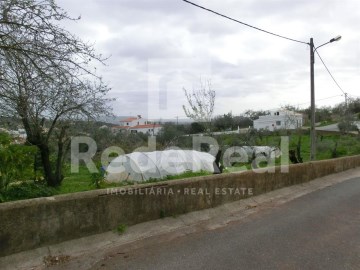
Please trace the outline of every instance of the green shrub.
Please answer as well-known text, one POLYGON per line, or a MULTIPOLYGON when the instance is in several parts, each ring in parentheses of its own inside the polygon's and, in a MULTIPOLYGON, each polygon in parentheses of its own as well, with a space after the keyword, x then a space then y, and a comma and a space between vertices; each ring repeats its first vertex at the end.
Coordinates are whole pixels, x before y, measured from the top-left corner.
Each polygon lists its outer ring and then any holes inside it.
POLYGON ((94 185, 97 189, 101 188, 103 183, 104 183, 104 175, 101 173, 92 173, 90 177, 91 179, 91 185, 94 185))
POLYGON ((35 146, 28 146, 17 144, 12 144, 12 140, 9 134, 5 133, 0 133, 0 191, 5 191, 9 184, 16 181, 21 181, 26 180, 35 179, 36 176, 34 170, 34 160, 37 150, 35 146))
POLYGON ((24 199, 28 199, 40 197, 47 197, 52 196, 57 194, 58 192, 55 188, 49 187, 44 183, 26 182, 22 182, 18 184, 14 183, 8 186, 8 188, 4 191, 0 192, 0 201, 4 202, 5 201, 11 201, 24 199))

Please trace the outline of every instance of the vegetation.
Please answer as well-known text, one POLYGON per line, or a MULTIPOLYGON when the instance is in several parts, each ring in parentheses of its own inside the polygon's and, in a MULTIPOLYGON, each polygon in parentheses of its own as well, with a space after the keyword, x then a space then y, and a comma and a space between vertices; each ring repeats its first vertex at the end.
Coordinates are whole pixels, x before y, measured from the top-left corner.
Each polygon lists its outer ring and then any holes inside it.
POLYGON ((215 117, 212 122, 213 129, 214 131, 218 131, 235 130, 239 128, 249 128, 253 123, 251 119, 251 117, 244 115, 237 116, 233 116, 231 112, 227 113, 229 114, 225 114, 218 116, 215 117))
POLYGON ((12 140, 9 134, 4 133, 0 133, 0 192, 4 191, 8 188, 11 183, 18 181, 22 181, 32 179, 37 180, 39 176, 34 166, 35 158, 37 150, 35 147, 15 144, 11 144, 12 140))
POLYGON ((107 100, 105 96, 109 89, 91 67, 90 62, 94 60, 103 64, 103 58, 95 53, 93 48, 59 26, 64 21, 74 20, 51 0, 37 1, 7 0, 0 2, 0 59, 1 63, 0 76, 0 114, 4 117, 19 117, 26 132, 28 143, 38 148, 40 154, 44 177, 48 185, 55 187, 60 185, 63 178, 63 170, 64 158, 68 148, 71 132, 71 127, 77 120, 89 118, 110 111, 106 104, 107 100))
MULTIPOLYGON (((27 162, 22 161, 22 166, 27 169, 18 172, 25 173, 23 176, 19 175, 14 177, 10 183, 0 193, 0 201, 6 201, 38 197, 92 190, 100 188, 108 188, 125 186, 135 184, 131 182, 115 183, 108 183, 104 181, 101 173, 95 174, 91 174, 85 166, 80 166, 80 173, 70 173, 70 166, 66 166, 64 171, 65 175, 62 185, 56 188, 48 187, 34 171, 34 152, 30 152, 27 162)), ((244 146, 248 145, 271 146, 280 147, 281 136, 287 136, 289 139, 289 149, 298 152, 297 156, 302 158, 304 163, 309 161, 310 151, 310 139, 308 131, 293 131, 279 130, 275 132, 261 131, 250 130, 247 134, 226 134, 215 136, 223 154, 230 146, 244 146)), ((360 137, 353 134, 317 134, 317 159, 320 160, 352 155, 360 154, 360 137)), ((167 180, 179 179, 198 176, 209 175, 209 172, 186 172, 180 175, 168 176, 163 179, 151 179, 147 182, 157 182, 167 180)), ((233 172, 246 169, 251 169, 253 157, 250 157, 248 162, 233 164, 233 166, 225 169, 224 173, 233 172)), ((186 136, 178 136, 177 144, 180 148, 187 149, 191 148, 192 137, 186 136)), ((127 145, 129 152, 133 151, 135 147, 147 144, 146 140, 135 134, 133 138, 129 139, 132 142, 138 141, 138 144, 131 146, 127 145)), ((167 143, 174 136, 176 136, 176 132, 171 131, 175 126, 171 126, 170 130, 172 135, 162 141, 158 142, 158 146, 164 147, 163 143, 167 143)), ((29 146, 19 145, 14 145, 14 147, 27 149, 29 146)), ((120 145, 126 141, 126 136, 122 135, 124 140, 119 141, 120 145)), ((280 164, 280 159, 275 159, 275 165, 280 164)), ((265 161, 258 166, 262 167, 267 165, 265 161)), ((7 142, 5 145, 12 146, 8 140, 2 139, 7 142)), ((13 168, 16 168, 19 161, 15 161, 13 168)), ((116 141, 117 135, 113 135, 112 140, 116 141)), ((4 153, 4 147, 2 147, 0 153, 4 153)), ((25 159, 23 152, 20 157, 25 159)), ((100 157, 95 157, 97 163, 100 157)), ((3 135, 3 138, 10 138, 3 135)), ((1 159, 5 155, 0 155, 1 159)), ((2 162, 0 165, 6 164, 2 162)))
POLYGON ((120 234, 124 234, 126 232, 127 228, 128 227, 124 224, 119 224, 121 225, 118 225, 117 229, 116 229, 119 235, 120 234))
MULTIPOLYGON (((134 183, 128 182, 115 184, 105 182, 102 173, 91 174, 85 166, 80 166, 80 173, 70 173, 69 157, 64 155, 64 178, 59 187, 53 188, 49 187, 43 180, 43 170, 39 165, 41 157, 37 146, 14 144, 8 134, 0 133, 0 200, 5 201, 76 192, 130 185, 134 183)), ((297 162, 309 162, 310 139, 308 129, 299 129, 294 131, 280 130, 270 132, 265 130, 259 131, 250 128, 246 134, 233 133, 213 136, 218 143, 223 154, 230 146, 251 146, 255 145, 280 147, 281 136, 287 136, 289 140, 289 150, 293 152, 297 162)), ((73 128, 73 133, 85 133, 96 141, 98 148, 98 153, 94 158, 95 163, 100 167, 100 155, 107 147, 114 146, 121 147, 125 153, 131 153, 137 148, 147 146, 148 142, 148 135, 140 133, 136 134, 119 133, 115 134, 111 131, 110 126, 106 126, 102 123, 83 121, 77 121, 73 128)), ((352 134, 348 133, 349 128, 344 128, 342 133, 335 133, 317 132, 317 159, 320 160, 352 155, 360 154, 360 137, 356 133, 352 134)), ((163 150, 169 147, 178 147, 182 149, 192 149, 193 137, 188 135, 205 131, 204 124, 195 122, 190 124, 183 124, 165 123, 162 130, 156 139, 156 150, 163 150)), ((213 130, 222 131, 239 127, 246 127, 254 118, 267 113, 263 111, 249 111, 240 116, 234 116, 230 113, 215 117, 212 124, 213 130)), ((343 108, 341 104, 333 108, 323 108, 318 110, 318 116, 323 124, 332 123, 345 118, 334 114, 343 108)), ((251 169, 253 157, 249 157, 247 162, 234 164, 223 171, 226 173, 247 169, 251 169)), ((209 174, 205 172, 194 173, 187 172, 177 176, 169 176, 163 179, 152 179, 147 182, 154 182, 198 176, 209 174)), ((349 111, 347 115, 357 117, 359 100, 355 100, 348 104, 349 111)), ((56 149, 57 145, 56 140, 49 140, 50 149, 56 149)), ((5 122, 14 121, 9 125, 16 125, 16 118, 2 118, 5 122)), ((56 151, 54 150, 50 156, 50 160, 56 160, 56 151)), ((261 167, 267 165, 265 161, 257 165, 261 167)), ((279 164, 281 159, 275 159, 275 165, 279 164)))
POLYGON ((175 175, 169 175, 161 179, 151 179, 145 182, 149 183, 158 182, 169 180, 173 180, 189 178, 193 177, 202 176, 211 175, 211 173, 204 171, 195 172, 189 171, 187 171, 181 174, 175 175))
POLYGON ((26 182, 21 182, 11 185, 5 190, 0 193, 0 202, 11 201, 18 200, 52 196, 59 194, 58 190, 56 188, 50 187, 44 182, 28 181, 24 181, 26 182))

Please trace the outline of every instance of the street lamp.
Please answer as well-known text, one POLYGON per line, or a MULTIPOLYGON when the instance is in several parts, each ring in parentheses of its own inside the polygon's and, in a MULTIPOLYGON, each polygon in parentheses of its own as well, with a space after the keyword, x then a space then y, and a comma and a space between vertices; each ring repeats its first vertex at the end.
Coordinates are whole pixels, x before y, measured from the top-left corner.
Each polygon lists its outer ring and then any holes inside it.
POLYGON ((327 42, 315 48, 314 47, 313 38, 310 38, 310 63, 311 89, 311 121, 310 134, 311 144, 310 159, 311 161, 315 160, 316 154, 316 141, 315 120, 315 94, 314 73, 314 65, 315 61, 314 54, 317 49, 325 45, 341 39, 340 35, 331 39, 327 42))

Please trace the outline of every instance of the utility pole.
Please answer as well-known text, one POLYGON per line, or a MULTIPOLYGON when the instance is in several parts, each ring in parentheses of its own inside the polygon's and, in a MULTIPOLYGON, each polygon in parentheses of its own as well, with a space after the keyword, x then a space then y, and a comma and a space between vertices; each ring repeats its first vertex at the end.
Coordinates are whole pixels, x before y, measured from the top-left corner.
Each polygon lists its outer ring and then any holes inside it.
POLYGON ((310 38, 310 67, 311 95, 311 118, 310 133, 311 147, 310 156, 310 160, 313 161, 316 159, 316 140, 315 119, 315 94, 314 73, 314 65, 315 61, 314 54, 314 47, 313 38, 310 38))
POLYGON ((348 105, 348 94, 346 93, 344 93, 345 99, 344 117, 345 127, 345 132, 349 132, 350 130, 350 125, 351 123, 349 114, 348 105))
POLYGON ((310 157, 311 161, 316 160, 316 142, 315 119, 315 96, 314 73, 314 61, 315 63, 314 56, 315 52, 317 52, 317 49, 325 45, 341 39, 340 35, 335 37, 331 39, 327 42, 315 48, 314 45, 313 38, 310 38, 310 43, 305 42, 293 39, 273 33, 253 26, 222 14, 202 6, 196 4, 192 2, 187 0, 182 0, 192 5, 225 18, 236 22, 241 24, 272 35, 289 40, 300 43, 306 44, 310 46, 310 68, 311 90, 311 121, 310 134, 311 140, 310 157))
MULTIPOLYGON (((310 50, 310 63, 311 95, 311 120, 310 135, 311 143, 310 156, 310 160, 312 161, 316 159, 316 140, 315 119, 315 95, 314 74, 314 66, 315 60, 314 55, 316 50, 321 47, 328 44, 333 42, 338 41, 342 38, 341 37, 340 35, 331 39, 327 42, 315 48, 314 49, 314 45, 313 38, 310 38, 310 44, 309 42, 310 50)), ((346 98, 347 100, 347 94, 345 94, 346 98)))
MULTIPOLYGON (((341 39, 340 35, 331 39, 327 42, 315 48, 314 49, 314 45, 313 38, 310 38, 310 44, 309 42, 310 50, 310 63, 311 95, 311 120, 310 135, 311 143, 310 156, 310 160, 312 161, 316 159, 316 140, 315 119, 315 95, 314 74, 314 66, 315 60, 314 55, 316 50, 321 47, 325 45, 341 39)), ((345 94, 345 98, 347 99, 347 94, 345 94)))
POLYGON ((346 93, 344 93, 345 97, 345 108, 347 111, 348 105, 348 94, 346 93))

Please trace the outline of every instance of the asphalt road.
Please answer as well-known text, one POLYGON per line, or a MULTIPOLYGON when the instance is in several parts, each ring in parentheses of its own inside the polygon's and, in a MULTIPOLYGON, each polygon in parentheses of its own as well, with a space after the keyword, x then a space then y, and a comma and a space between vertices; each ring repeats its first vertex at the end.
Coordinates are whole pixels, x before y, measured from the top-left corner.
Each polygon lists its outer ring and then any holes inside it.
POLYGON ((316 130, 327 131, 338 131, 336 132, 340 131, 338 127, 338 124, 332 124, 330 125, 329 125, 321 127, 316 127, 316 130))
POLYGON ((99 262, 91 269, 235 269, 360 269, 360 178, 355 178, 314 192, 279 206, 261 211, 242 220, 219 229, 189 235, 161 243, 151 243, 140 248, 128 251, 123 250, 113 257, 99 262))

